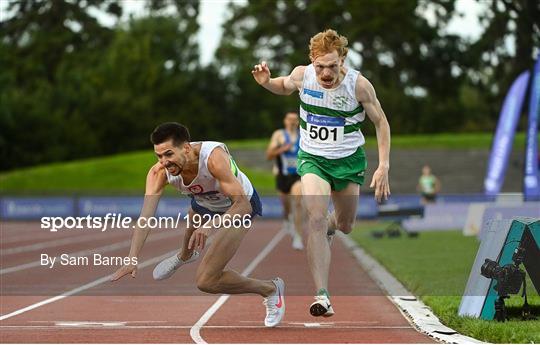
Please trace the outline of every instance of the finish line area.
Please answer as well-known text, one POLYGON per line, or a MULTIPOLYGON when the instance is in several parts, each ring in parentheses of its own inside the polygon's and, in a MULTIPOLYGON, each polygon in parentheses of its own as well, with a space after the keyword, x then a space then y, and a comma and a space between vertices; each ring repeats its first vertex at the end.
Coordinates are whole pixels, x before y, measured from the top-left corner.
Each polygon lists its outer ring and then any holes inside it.
POLYGON ((139 271, 136 279, 125 278, 115 283, 108 282, 116 267, 56 267, 51 269, 38 264, 40 252, 53 256, 68 253, 101 253, 108 256, 124 256, 129 247, 130 232, 108 232, 82 235, 78 232, 64 232, 55 234, 56 241, 49 241, 37 222, 2 222, 2 301, 0 318, 3 342, 14 343, 18 342, 93 343, 99 342, 176 343, 334 343, 338 342, 369 343, 426 343, 434 340, 416 331, 354 259, 349 249, 340 240, 334 241, 332 252, 333 257, 330 276, 330 289, 336 314, 331 318, 313 318, 307 309, 312 301, 313 286, 304 251, 295 251, 290 248, 290 237, 280 230, 281 223, 274 220, 257 220, 228 267, 253 277, 269 277, 280 276, 286 283, 285 295, 287 308, 284 320, 277 328, 267 329, 263 324, 265 310, 260 296, 225 296, 204 294, 198 291, 194 280, 198 262, 183 266, 170 280, 153 281, 151 271, 158 262, 176 251, 183 232, 174 230, 151 234, 139 263, 139 271))

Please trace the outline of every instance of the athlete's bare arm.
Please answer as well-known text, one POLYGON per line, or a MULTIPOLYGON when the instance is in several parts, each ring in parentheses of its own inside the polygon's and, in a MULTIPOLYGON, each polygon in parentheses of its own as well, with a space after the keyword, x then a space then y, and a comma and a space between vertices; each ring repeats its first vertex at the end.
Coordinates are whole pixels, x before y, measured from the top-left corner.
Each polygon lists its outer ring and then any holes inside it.
POLYGON ((389 155, 390 157, 390 127, 384 112, 379 101, 376 96, 375 90, 370 82, 364 77, 360 75, 356 82, 356 98, 363 106, 368 116, 375 126, 377 138, 379 158, 379 164, 377 169, 374 174, 369 188, 375 188, 375 198, 379 203, 383 198, 387 199, 390 194, 390 190, 388 178, 388 173, 390 166, 389 155))
MULTIPOLYGON (((147 219, 154 216, 163 190, 167 183, 167 179, 164 167, 159 162, 150 168, 146 178, 145 195, 142 210, 139 218, 147 219)), ((129 257, 133 257, 138 258, 140 252, 150 231, 147 227, 143 228, 137 226, 133 232, 129 257)), ((137 272, 137 265, 124 265, 113 274, 110 281, 115 281, 130 273, 134 279, 137 272)), ((141 224, 147 224, 144 220, 141 224)))
POLYGON ((266 153, 267 160, 272 160, 281 154, 291 149, 292 143, 284 145, 281 144, 284 142, 283 134, 283 130, 275 130, 271 138, 270 142, 267 148, 266 153))
POLYGON ((290 75, 275 78, 271 78, 271 72, 266 62, 263 61, 259 64, 255 65, 252 71, 252 74, 257 83, 273 93, 280 95, 289 95, 301 88, 305 69, 305 66, 298 66, 294 68, 290 75))
MULTIPOLYGON (((228 215, 232 217, 228 218, 233 220, 232 216, 236 215, 244 216, 252 212, 251 205, 240 183, 236 178, 231 169, 230 155, 220 147, 216 147, 211 153, 208 159, 208 170, 218 182, 222 193, 227 196, 232 200, 232 204, 228 211, 222 216, 228 215)), ((205 245, 211 229, 207 228, 199 228, 192 233, 188 247, 190 249, 199 248, 201 251, 205 245)))

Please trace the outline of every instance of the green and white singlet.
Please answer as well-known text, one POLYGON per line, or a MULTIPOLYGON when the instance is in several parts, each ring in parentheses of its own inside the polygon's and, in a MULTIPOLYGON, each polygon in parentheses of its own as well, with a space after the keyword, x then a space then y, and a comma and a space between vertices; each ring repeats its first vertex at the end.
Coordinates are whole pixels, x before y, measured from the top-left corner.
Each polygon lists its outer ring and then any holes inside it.
POLYGON ((365 144, 365 139, 360 130, 361 124, 365 117, 365 111, 362 105, 356 99, 355 87, 359 72, 349 68, 341 83, 334 89, 326 89, 318 84, 314 67, 311 63, 305 70, 302 86, 300 90, 300 120, 301 134, 300 147, 302 151, 329 159, 335 159, 347 157, 356 152, 359 146, 365 144))

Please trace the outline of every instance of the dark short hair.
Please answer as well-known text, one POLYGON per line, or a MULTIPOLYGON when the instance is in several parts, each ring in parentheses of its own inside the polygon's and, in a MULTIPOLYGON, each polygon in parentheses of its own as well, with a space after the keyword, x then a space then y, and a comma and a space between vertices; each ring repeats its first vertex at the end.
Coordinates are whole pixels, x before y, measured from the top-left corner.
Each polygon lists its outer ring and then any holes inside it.
POLYGON ((190 136, 189 131, 185 126, 179 123, 175 122, 168 122, 159 125, 155 128, 150 137, 152 144, 157 145, 165 142, 172 139, 173 145, 175 146, 179 146, 191 140, 190 136))

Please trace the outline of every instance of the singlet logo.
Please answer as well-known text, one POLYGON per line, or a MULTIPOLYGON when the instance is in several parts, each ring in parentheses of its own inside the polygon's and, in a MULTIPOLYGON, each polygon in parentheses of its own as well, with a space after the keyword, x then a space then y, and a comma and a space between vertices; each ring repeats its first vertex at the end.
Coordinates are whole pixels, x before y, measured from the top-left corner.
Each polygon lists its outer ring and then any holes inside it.
POLYGON ((324 93, 320 91, 317 91, 309 89, 304 88, 304 89, 303 93, 315 98, 322 99, 323 99, 324 93))
POLYGON ((339 109, 341 109, 349 102, 349 98, 346 96, 335 96, 332 101, 332 105, 339 109))
POLYGON ((200 185, 195 185, 187 188, 193 194, 199 194, 203 192, 203 187, 200 185))

